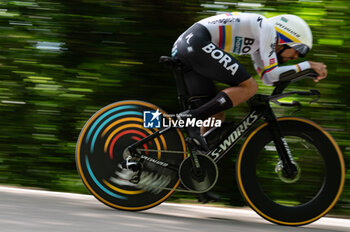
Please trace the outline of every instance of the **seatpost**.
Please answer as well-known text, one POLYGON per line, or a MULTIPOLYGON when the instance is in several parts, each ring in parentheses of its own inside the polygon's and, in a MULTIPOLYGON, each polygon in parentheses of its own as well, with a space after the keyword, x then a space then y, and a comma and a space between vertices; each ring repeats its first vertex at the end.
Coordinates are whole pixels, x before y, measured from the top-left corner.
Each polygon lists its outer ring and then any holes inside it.
POLYGON ((187 90, 186 86, 184 82, 184 71, 182 67, 180 66, 177 66, 173 67, 173 72, 175 79, 178 96, 179 106, 180 104, 181 110, 182 111, 188 110, 187 109, 187 101, 186 96, 188 96, 187 90))

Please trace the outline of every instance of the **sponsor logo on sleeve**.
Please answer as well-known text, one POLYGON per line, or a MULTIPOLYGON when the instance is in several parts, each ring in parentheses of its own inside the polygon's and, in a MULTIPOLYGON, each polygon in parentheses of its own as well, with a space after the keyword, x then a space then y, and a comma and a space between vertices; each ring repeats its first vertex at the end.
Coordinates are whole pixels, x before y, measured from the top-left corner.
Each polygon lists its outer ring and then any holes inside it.
POLYGON ((240 53, 243 41, 243 38, 241 37, 236 36, 234 40, 234 47, 233 52, 238 54, 240 53))
POLYGON ((240 21, 240 19, 239 18, 231 17, 229 18, 223 18, 211 21, 208 21, 208 24, 226 24, 235 22, 239 23, 240 21))
POLYGON ((245 38, 237 36, 235 36, 234 43, 233 53, 238 53, 236 54, 244 53, 248 53, 251 49, 251 45, 253 45, 255 41, 254 39, 246 37, 245 38))
POLYGON ((271 58, 269 61, 270 66, 271 65, 276 63, 276 59, 275 58, 271 58))
POLYGON ((251 49, 251 45, 253 45, 255 40, 251 38, 244 38, 244 47, 242 49, 242 53, 248 53, 251 49))

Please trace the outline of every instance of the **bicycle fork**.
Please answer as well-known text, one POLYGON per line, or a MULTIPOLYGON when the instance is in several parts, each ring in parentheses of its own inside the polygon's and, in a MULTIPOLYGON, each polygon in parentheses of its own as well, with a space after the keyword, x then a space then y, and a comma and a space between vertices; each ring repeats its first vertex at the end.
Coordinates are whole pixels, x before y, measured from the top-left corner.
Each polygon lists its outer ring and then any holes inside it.
POLYGON ((269 116, 266 121, 269 123, 268 126, 269 129, 279 157, 280 161, 277 165, 276 170, 277 173, 281 172, 281 177, 287 182, 291 183, 297 180, 297 177, 300 171, 298 166, 294 160, 292 153, 287 142, 282 133, 282 131, 275 116, 272 111, 269 114, 269 116))

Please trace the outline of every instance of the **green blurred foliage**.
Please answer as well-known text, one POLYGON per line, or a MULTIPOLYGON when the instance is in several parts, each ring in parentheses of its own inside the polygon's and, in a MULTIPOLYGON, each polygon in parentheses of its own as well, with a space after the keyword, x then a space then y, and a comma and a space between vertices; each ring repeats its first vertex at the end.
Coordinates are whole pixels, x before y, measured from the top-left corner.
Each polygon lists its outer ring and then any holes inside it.
MULTIPOLYGON (((138 99, 152 102, 169 112, 178 112, 175 83, 169 70, 163 69, 158 63, 159 56, 170 54, 172 44, 181 33, 196 21, 220 12, 240 11, 260 13, 268 17, 283 13, 297 14, 305 19, 311 27, 314 37, 314 46, 308 60, 321 61, 327 64, 329 75, 327 79, 316 84, 309 79, 295 84, 290 89, 305 89, 315 88, 321 91, 322 97, 318 103, 308 105, 310 99, 298 97, 288 99, 301 101, 304 105, 303 110, 293 115, 309 118, 317 122, 329 131, 339 144, 348 166, 350 160, 349 123, 350 94, 348 90, 350 83, 348 76, 350 69, 350 7, 349 2, 344 0, 259 0, 239 1, 161 0, 72 0, 68 1, 46 0, 33 0, 17 1, 1 0, 0 6, 0 183, 44 188, 63 191, 86 192, 76 172, 74 159, 75 145, 81 129, 88 118, 101 107, 116 101, 128 99, 138 99)), ((225 161, 220 163, 221 176, 216 190, 222 194, 224 202, 233 205, 243 204, 235 183, 234 174, 235 155, 239 150, 235 148, 231 157, 225 157, 225 161)), ((334 209, 350 214, 350 186, 347 181, 341 199, 334 209)), ((242 105, 227 113, 227 119, 239 120, 247 111, 247 105, 242 105)), ((249 71, 256 76, 249 57, 238 57, 249 71)), ((294 110, 275 107, 278 116, 291 114, 294 110)), ((259 80, 260 86, 259 93, 271 93, 272 87, 265 87, 259 80)), ((350 172, 347 170, 347 180, 350 180, 350 172)), ((225 88, 219 83, 217 88, 225 88)), ((189 197, 178 194, 177 197, 189 197)), ((280 194, 284 194, 282 188, 280 194)))

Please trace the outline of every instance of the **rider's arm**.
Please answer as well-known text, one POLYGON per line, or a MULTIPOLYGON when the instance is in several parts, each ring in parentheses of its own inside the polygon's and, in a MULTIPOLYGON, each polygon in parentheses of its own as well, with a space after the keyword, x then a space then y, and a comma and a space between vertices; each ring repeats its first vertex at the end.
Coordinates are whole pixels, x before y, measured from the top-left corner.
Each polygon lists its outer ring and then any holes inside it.
POLYGON ((277 35, 275 30, 273 26, 264 20, 266 22, 261 24, 260 33, 260 41, 259 50, 251 56, 254 63, 255 68, 263 82, 267 85, 271 85, 275 82, 279 80, 280 74, 286 72, 290 70, 294 70, 297 72, 310 68, 310 64, 307 61, 299 63, 295 65, 281 66, 278 65, 277 56, 275 49, 277 40, 277 35))

